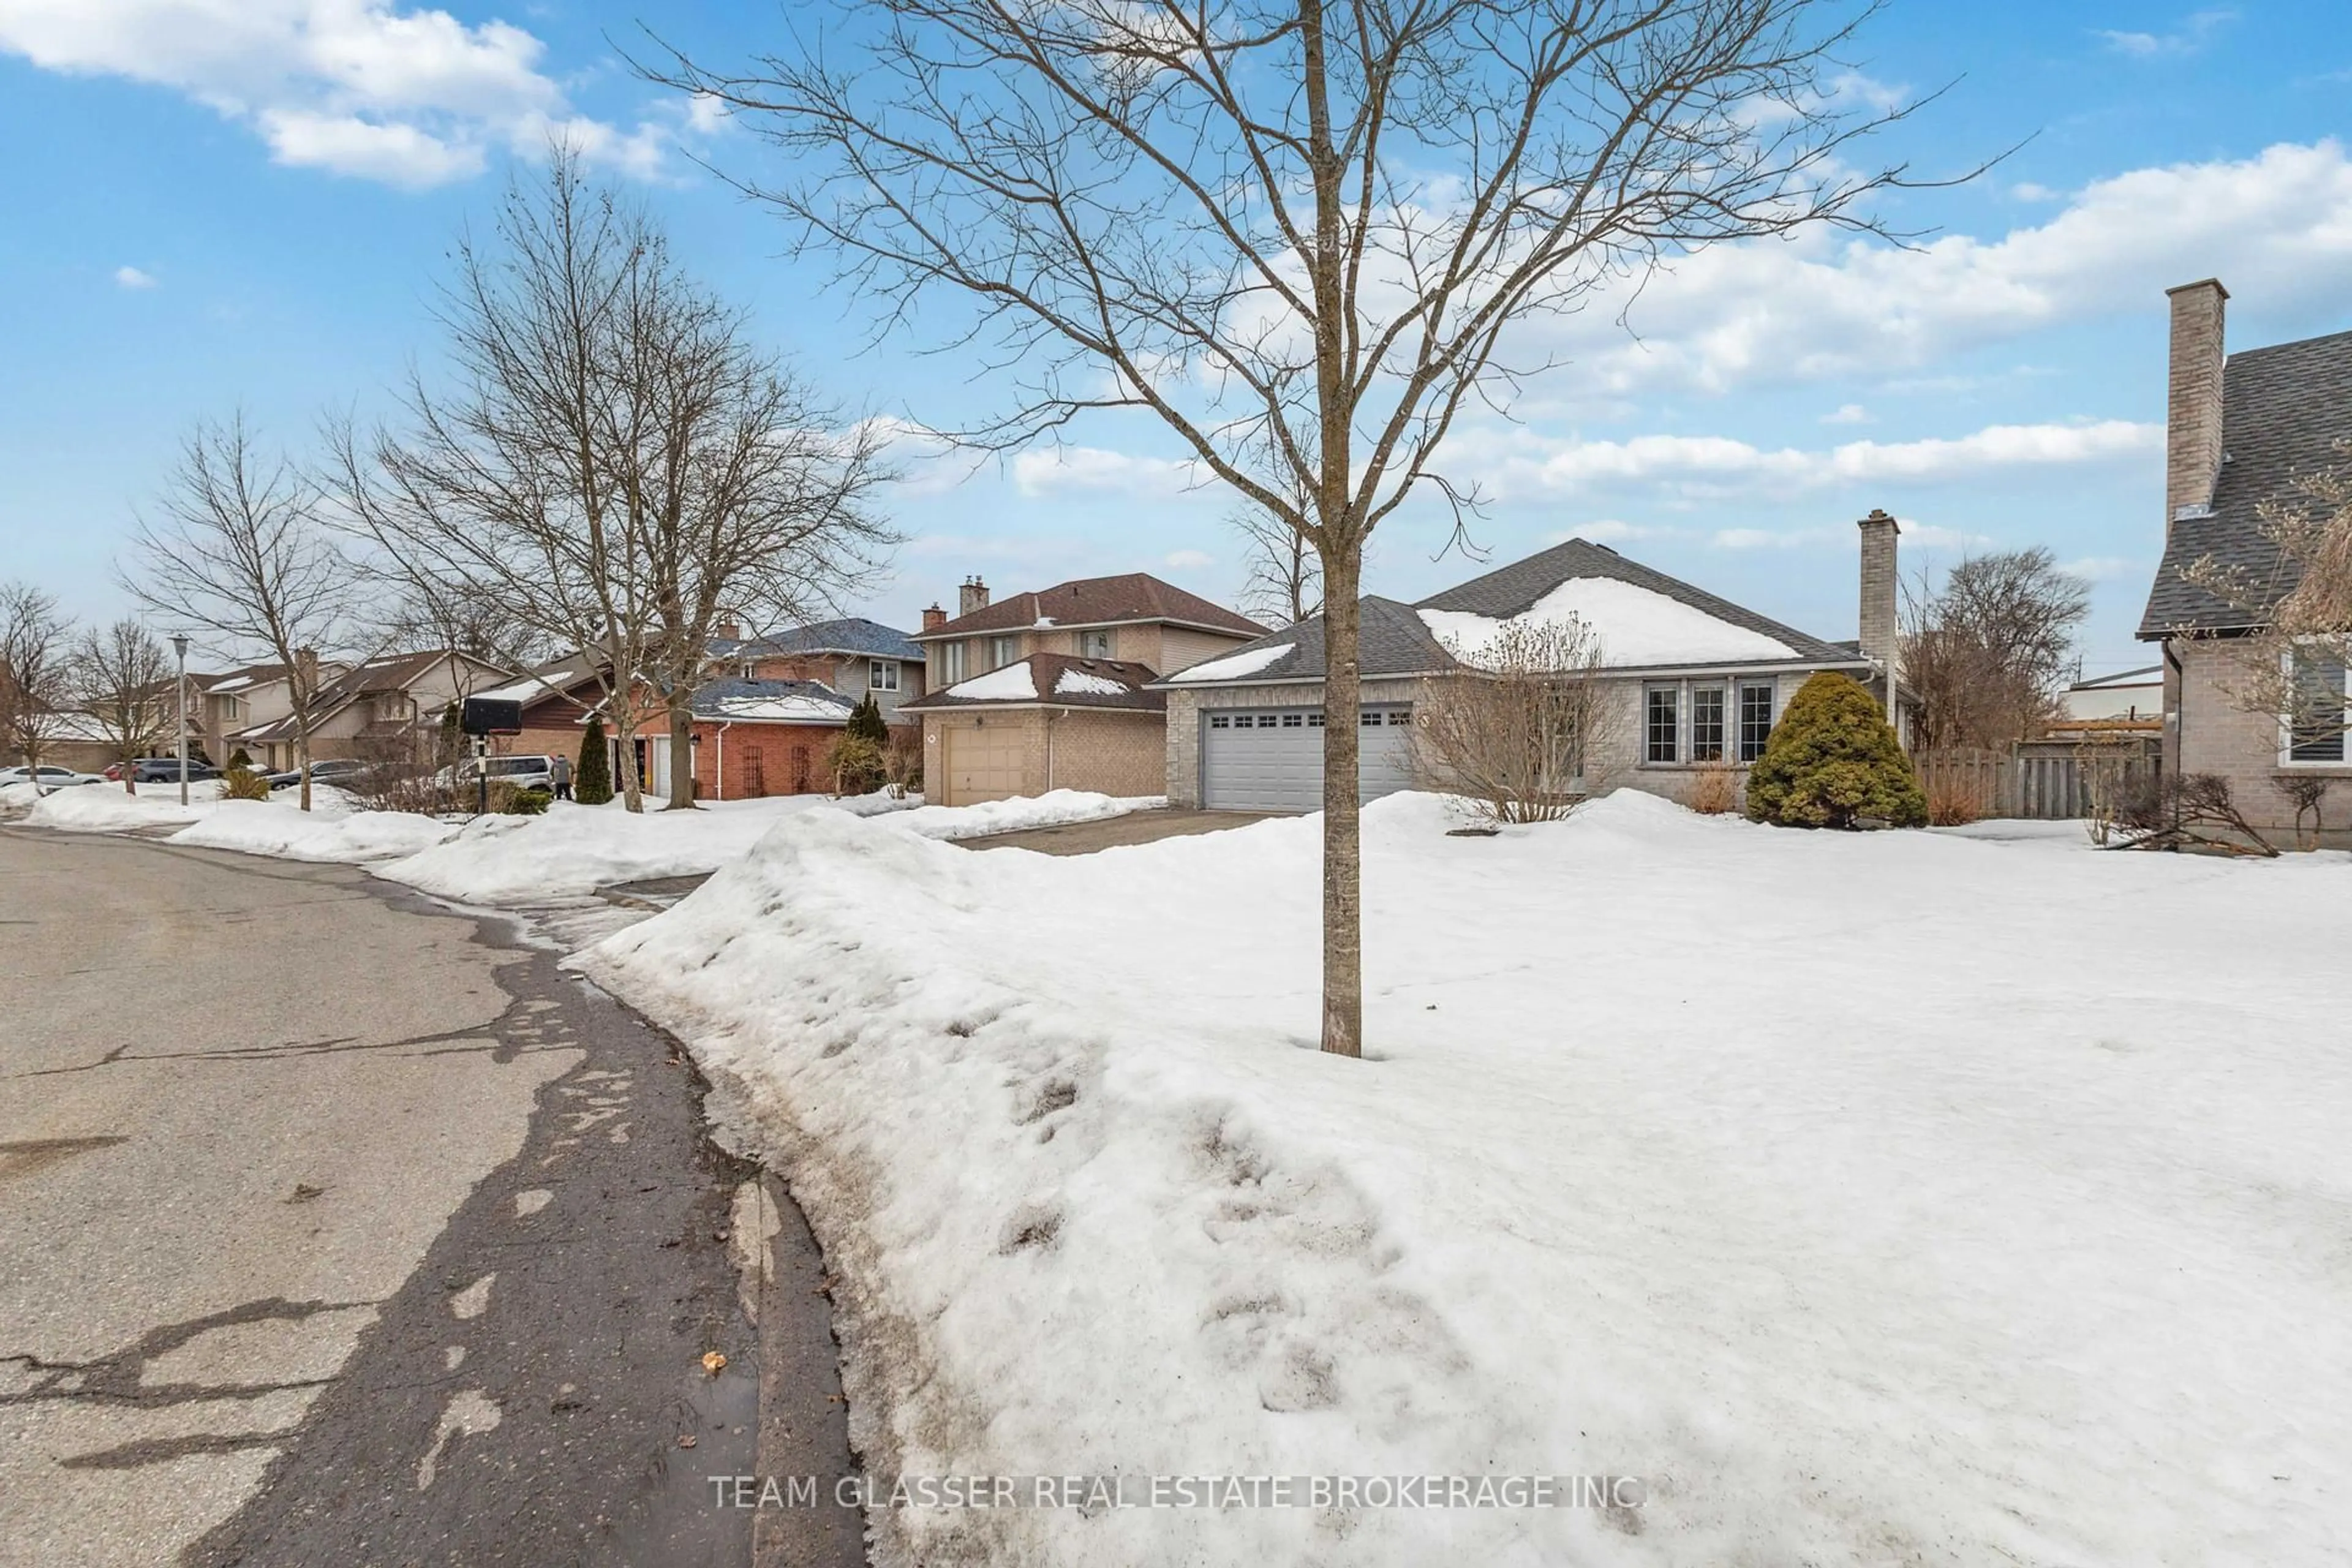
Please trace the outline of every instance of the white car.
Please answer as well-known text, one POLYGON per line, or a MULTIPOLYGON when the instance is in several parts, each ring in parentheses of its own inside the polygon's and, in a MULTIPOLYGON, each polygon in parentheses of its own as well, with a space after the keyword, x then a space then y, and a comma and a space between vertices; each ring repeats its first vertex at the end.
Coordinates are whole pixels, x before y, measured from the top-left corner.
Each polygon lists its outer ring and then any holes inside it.
POLYGON ((509 783, 519 788, 546 790, 551 788, 554 758, 542 754, 518 754, 469 759, 458 764, 454 773, 455 786, 461 789, 473 788, 481 773, 486 773, 490 781, 509 783))
POLYGON ((35 770, 20 765, 0 771, 0 784, 20 784, 37 782, 41 788, 46 789, 96 784, 105 782, 101 775, 81 773, 61 767, 43 765, 35 770))

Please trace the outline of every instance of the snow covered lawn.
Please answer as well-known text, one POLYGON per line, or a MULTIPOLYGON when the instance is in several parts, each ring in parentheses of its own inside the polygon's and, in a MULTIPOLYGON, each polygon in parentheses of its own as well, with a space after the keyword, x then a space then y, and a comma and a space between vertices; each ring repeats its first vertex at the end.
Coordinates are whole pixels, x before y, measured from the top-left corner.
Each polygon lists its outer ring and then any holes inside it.
POLYGON ((1626 792, 1564 824, 1457 840, 1438 801, 1391 796, 1365 814, 1369 1061, 1316 1052, 1316 821, 1286 820, 1074 858, 971 853, 815 812, 793 819, 677 906, 588 952, 589 973, 688 1038, 736 1103, 743 1134, 785 1162, 841 1277, 856 1432, 877 1475, 1638 1475, 1640 1510, 913 1511, 883 1521, 925 1557, 1088 1563, 2340 1563, 2352 1479, 2352 1026, 2341 982, 2352 931, 2352 861, 2338 854, 2259 863, 2092 851, 2077 836, 1807 835, 1704 817, 1626 792))

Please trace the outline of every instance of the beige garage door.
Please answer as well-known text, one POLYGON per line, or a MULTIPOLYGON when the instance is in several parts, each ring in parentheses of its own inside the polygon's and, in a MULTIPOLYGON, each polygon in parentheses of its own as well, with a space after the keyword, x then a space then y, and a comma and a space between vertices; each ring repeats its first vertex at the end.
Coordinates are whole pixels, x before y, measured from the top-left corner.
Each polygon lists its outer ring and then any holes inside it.
POLYGON ((1000 722, 975 729, 948 728, 941 736, 950 790, 945 804, 960 805, 1008 797, 1021 793, 1025 746, 1018 726, 1000 722))

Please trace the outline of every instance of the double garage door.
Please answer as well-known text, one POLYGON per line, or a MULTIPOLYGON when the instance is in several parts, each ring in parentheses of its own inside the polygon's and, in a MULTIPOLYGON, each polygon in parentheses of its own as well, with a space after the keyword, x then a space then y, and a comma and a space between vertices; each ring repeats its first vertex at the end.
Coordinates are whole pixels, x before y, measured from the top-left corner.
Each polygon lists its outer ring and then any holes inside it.
MULTIPOLYGON (((1209 809, 1280 812, 1320 810, 1322 804, 1323 713, 1318 710, 1287 709, 1212 710, 1202 714, 1202 803, 1209 809)), ((1410 761, 1411 709, 1401 706, 1366 706, 1360 714, 1359 799, 1369 801, 1412 786, 1410 761)))

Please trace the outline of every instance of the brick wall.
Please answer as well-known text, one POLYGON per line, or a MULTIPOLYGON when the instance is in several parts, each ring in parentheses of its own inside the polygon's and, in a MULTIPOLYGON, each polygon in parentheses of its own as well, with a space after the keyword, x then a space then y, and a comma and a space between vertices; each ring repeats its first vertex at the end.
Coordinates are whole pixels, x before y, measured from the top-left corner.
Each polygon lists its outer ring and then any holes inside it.
MULTIPOLYGON (((2181 665, 2172 717, 2176 722, 2179 767, 2181 773, 2217 773, 2230 781, 2234 803, 2244 816, 2282 848, 2293 845, 2294 811, 2274 786, 2289 771, 2279 764, 2280 724, 2274 716, 2245 710, 2232 696, 2232 689, 2242 686, 2245 672, 2231 642, 2212 639, 2173 639, 2168 648, 2181 665)), ((2339 780, 2322 809, 2322 821, 2340 833, 2352 826, 2352 765, 2305 765, 2290 770, 2296 774, 2317 773, 2339 780)))
POLYGON ((725 727, 702 721, 695 724, 694 764, 698 798, 736 800, 804 793, 828 793, 834 783, 825 766, 826 754, 843 731, 841 726, 801 724, 762 724, 738 721, 725 727))
POLYGON ((1162 714, 1068 710, 1050 712, 1045 727, 1047 782, 1049 787, 1096 791, 1116 796, 1150 795, 1162 793, 1166 764, 1166 724, 1162 714))

